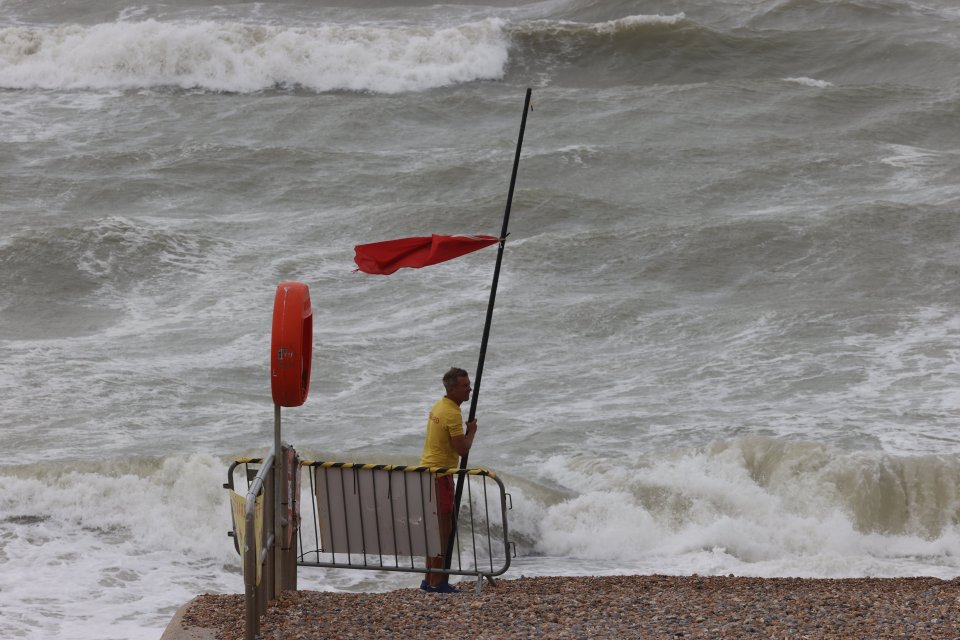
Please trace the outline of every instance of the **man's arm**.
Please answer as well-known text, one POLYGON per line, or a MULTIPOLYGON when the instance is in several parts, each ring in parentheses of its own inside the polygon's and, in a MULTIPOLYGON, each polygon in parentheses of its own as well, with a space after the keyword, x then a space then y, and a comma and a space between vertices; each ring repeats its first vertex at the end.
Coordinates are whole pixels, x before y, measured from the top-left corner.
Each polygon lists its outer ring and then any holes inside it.
POLYGON ((475 419, 466 423, 467 430, 465 435, 451 436, 451 443, 455 451, 462 457, 468 453, 472 445, 477 429, 477 421, 475 419))

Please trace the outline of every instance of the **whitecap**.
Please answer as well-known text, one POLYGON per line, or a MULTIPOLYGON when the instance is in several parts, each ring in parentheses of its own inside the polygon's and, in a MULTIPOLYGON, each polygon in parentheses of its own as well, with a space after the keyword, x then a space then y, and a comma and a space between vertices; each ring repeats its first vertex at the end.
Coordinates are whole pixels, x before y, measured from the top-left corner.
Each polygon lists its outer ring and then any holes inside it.
POLYGON ((782 79, 786 82, 791 82, 814 88, 825 88, 833 86, 833 83, 827 81, 814 79, 807 77, 791 77, 782 79))

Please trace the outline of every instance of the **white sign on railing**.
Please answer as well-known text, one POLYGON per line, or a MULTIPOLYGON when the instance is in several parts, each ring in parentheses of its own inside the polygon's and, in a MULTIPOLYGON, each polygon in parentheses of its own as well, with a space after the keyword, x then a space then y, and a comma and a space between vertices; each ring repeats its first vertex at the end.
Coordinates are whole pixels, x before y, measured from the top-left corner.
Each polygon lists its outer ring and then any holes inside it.
POLYGON ((433 474, 358 468, 319 468, 315 469, 317 502, 323 551, 331 553, 409 556, 437 556, 441 554, 434 478, 433 474))

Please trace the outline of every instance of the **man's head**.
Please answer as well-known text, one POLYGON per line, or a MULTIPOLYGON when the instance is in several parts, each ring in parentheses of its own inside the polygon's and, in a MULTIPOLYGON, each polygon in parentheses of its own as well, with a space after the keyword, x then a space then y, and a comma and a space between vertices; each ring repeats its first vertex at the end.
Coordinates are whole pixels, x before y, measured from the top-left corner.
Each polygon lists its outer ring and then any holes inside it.
POLYGON ((447 397, 459 405, 470 398, 471 388, 468 373, 463 369, 454 367, 447 371, 443 377, 443 382, 447 397))

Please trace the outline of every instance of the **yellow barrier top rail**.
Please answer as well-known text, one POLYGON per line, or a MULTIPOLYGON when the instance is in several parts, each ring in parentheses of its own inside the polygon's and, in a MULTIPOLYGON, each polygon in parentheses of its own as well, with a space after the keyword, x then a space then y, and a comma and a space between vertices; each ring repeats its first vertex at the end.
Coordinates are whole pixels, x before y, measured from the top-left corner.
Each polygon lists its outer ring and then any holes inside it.
POLYGON ((301 465, 325 468, 340 468, 370 470, 381 470, 388 471, 449 474, 460 474, 486 476, 492 478, 496 477, 495 473, 489 470, 481 468, 466 468, 468 469, 403 465, 375 464, 323 461, 305 461, 301 461, 301 465))
MULTIPOLYGON (((302 460, 300 465, 324 468, 339 468, 407 472, 469 475, 484 476, 492 478, 497 478, 495 472, 481 468, 451 468, 405 465, 377 464, 302 460)), ((256 464, 262 462, 262 458, 238 458, 234 461, 238 464, 256 464)))

